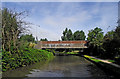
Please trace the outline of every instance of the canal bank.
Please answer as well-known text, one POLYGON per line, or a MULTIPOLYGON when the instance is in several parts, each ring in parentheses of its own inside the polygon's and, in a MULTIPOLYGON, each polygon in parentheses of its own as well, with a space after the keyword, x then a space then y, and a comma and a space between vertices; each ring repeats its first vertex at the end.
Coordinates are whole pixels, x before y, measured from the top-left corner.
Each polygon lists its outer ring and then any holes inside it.
POLYGON ((95 79, 97 78, 102 79, 100 78, 105 79, 111 79, 111 77, 112 76, 108 75, 99 68, 94 64, 82 57, 78 56, 56 56, 54 59, 46 63, 44 61, 41 65, 41 63, 37 63, 29 66, 24 67, 14 70, 8 71, 4 73, 3 74, 4 79, 5 77, 9 78, 10 77, 20 77, 18 78, 22 77, 22 79, 28 78, 31 77, 39 77, 37 78, 42 77, 71 77, 88 79, 95 79))
POLYGON ((107 60, 100 59, 92 56, 84 55, 83 56, 84 58, 90 61, 95 64, 104 71, 107 72, 107 73, 112 75, 116 77, 116 78, 120 78, 120 65, 115 64, 107 60))
POLYGON ((37 62, 46 61, 53 58, 54 57, 53 53, 46 50, 36 49, 30 47, 26 48, 22 49, 24 50, 19 50, 19 52, 17 52, 13 51, 16 53, 12 54, 9 52, 2 52, 2 71, 5 72, 5 71, 17 69, 17 68, 30 65, 31 64, 33 64, 37 62))

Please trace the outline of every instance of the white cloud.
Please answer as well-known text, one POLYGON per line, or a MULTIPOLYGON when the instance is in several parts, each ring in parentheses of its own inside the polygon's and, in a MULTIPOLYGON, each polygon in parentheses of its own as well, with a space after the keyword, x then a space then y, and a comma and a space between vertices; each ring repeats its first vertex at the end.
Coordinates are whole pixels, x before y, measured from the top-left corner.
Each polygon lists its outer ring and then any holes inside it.
POLYGON ((42 28, 43 27, 32 26, 32 28, 30 28, 30 33, 33 34, 34 37, 38 36, 37 37, 39 41, 41 38, 47 38, 49 40, 59 40, 60 36, 59 38, 59 35, 54 33, 55 32, 48 29, 42 28), (37 27, 37 28, 36 29, 36 27, 37 27))
MULTIPOLYGON (((54 13, 54 15, 49 14, 44 17, 42 21, 42 23, 46 24, 53 27, 60 26, 65 28, 67 26, 63 26, 65 25, 70 26, 68 25, 72 25, 79 22, 80 24, 81 22, 81 24, 86 22, 86 21, 91 19, 92 17, 88 12, 88 11, 82 9, 82 5, 81 7, 78 7, 78 5, 81 6, 79 4, 69 3, 70 4, 63 3, 60 5, 59 6, 56 13, 54 13)), ((44 12, 43 13, 44 15, 44 12)))
MULTIPOLYGON (((70 28, 73 32, 77 30, 84 30, 84 31, 87 36, 88 30, 93 29, 96 27, 99 27, 103 29, 105 33, 106 31, 107 33, 107 29, 109 25, 112 30, 115 25, 116 25, 117 17, 117 4, 116 2, 116 6, 113 6, 105 4, 106 5, 101 6, 102 3, 96 3, 90 7, 89 6, 89 5, 85 7, 82 5, 74 3, 61 3, 60 5, 54 6, 54 3, 52 7, 50 5, 49 7, 51 8, 45 8, 49 6, 44 6, 41 8, 40 8, 37 6, 33 6, 31 9, 31 16, 26 20, 28 20, 33 23, 41 26, 41 27, 37 29, 37 36, 40 38, 48 38, 50 40, 59 40, 62 35, 63 30, 67 27, 68 28, 70 28), (42 14, 39 16, 40 15, 36 15, 36 17, 32 17, 34 13, 37 14, 37 13, 42 14), (54 11, 53 13, 53 9, 57 9, 54 11), (42 17, 41 19, 41 15, 44 15, 42 17), (40 10, 37 9, 39 8, 40 10)), ((35 25, 31 31, 31 34, 32 32, 35 37, 36 35, 36 29, 34 29, 35 25)))
MULTIPOLYGON (((90 11, 85 9, 81 5, 81 7, 78 7, 78 5, 80 6, 79 4, 74 4, 72 3, 67 5, 63 3, 64 4, 59 5, 58 9, 56 13, 53 14, 55 15, 49 15, 49 12, 48 15, 44 18, 43 19, 41 23, 45 24, 48 28, 47 32, 46 33, 44 32, 43 36, 45 36, 51 40, 56 40, 57 38, 57 41, 60 37, 64 29, 67 27, 71 29, 78 28, 78 30, 82 30, 82 28, 87 36, 88 30, 93 29, 96 27, 98 27, 102 28, 104 32, 107 32, 108 30, 108 26, 110 26, 114 27, 116 25, 115 20, 118 19, 114 16, 116 12, 113 11, 115 11, 115 8, 117 12, 117 7, 111 6, 107 5, 102 7, 101 8, 100 3, 98 3, 91 8, 90 11), (98 21, 95 21, 94 17, 99 17, 98 21), (93 23, 91 24, 89 24, 89 23, 90 20, 90 23, 93 23), (55 31, 50 31, 50 30, 54 30, 55 31), (77 25, 77 26, 74 25, 78 24, 77 25), (75 12, 72 11, 77 11, 75 12), (45 34, 50 34, 48 35, 45 34), (71 6, 72 4, 72 8, 71 6), (112 26, 111 24, 112 22, 112 26), (67 12, 68 11, 70 12, 67 12), (93 22, 94 21, 96 22, 93 22)), ((116 15, 117 17, 117 14, 116 15)))

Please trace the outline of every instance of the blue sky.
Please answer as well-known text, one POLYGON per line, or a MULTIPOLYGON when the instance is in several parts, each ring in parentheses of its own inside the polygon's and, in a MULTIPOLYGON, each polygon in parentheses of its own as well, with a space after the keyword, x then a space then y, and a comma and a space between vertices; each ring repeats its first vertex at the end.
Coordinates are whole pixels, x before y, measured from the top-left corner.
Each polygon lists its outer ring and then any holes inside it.
POLYGON ((19 12, 27 10, 28 12, 29 10, 29 16, 25 18, 25 21, 28 21, 34 24, 35 25, 31 25, 30 32, 28 33, 32 33, 35 38, 37 33, 37 35, 38 39, 45 38, 46 38, 49 40, 53 41, 61 39, 62 33, 63 31, 66 27, 69 28, 74 32, 78 30, 83 30, 87 36, 88 32, 88 30, 94 29, 95 27, 99 27, 103 29, 103 33, 104 31, 106 33, 107 31, 114 30, 116 25, 117 25, 118 13, 118 3, 116 2, 3 2, 2 5, 3 7, 7 7, 11 9, 14 9, 19 12), (40 25, 40 27, 37 26, 40 25), (109 28, 107 27, 110 26, 109 28))

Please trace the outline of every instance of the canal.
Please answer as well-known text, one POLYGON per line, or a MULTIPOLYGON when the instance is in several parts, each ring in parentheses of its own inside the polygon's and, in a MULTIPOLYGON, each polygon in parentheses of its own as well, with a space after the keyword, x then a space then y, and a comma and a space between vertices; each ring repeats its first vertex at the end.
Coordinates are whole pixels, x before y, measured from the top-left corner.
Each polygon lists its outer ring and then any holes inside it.
POLYGON ((23 79, 27 79, 29 77, 77 77, 87 79, 91 78, 94 79, 98 78, 101 79, 101 78, 104 79, 111 79, 112 77, 104 72, 100 69, 94 64, 87 60, 82 57, 78 56, 56 56, 55 58, 50 61, 44 62, 46 61, 40 62, 42 63, 37 63, 32 65, 26 66, 19 68, 10 71, 4 72, 2 76, 5 77, 18 77, 23 79))

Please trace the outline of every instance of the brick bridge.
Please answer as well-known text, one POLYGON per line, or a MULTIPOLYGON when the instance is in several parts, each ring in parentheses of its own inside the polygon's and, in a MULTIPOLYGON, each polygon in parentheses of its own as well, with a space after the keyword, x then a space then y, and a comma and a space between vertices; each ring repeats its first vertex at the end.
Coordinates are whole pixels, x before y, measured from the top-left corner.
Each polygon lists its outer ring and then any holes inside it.
POLYGON ((40 49, 72 49, 70 48, 75 49, 80 49, 87 48, 87 41, 39 41, 35 47, 35 48, 40 49))

